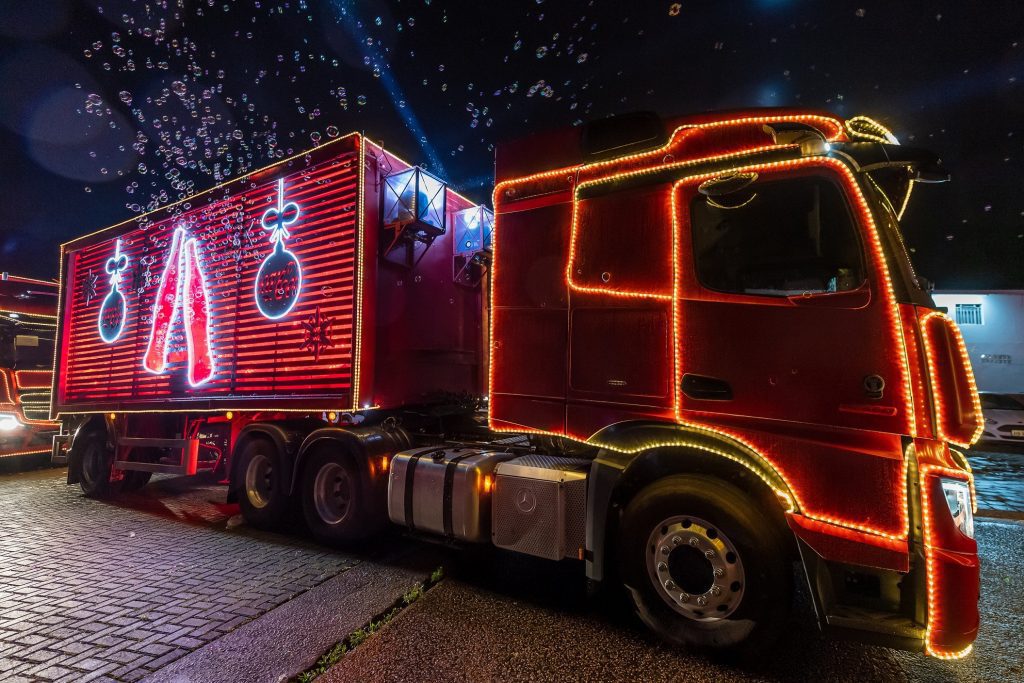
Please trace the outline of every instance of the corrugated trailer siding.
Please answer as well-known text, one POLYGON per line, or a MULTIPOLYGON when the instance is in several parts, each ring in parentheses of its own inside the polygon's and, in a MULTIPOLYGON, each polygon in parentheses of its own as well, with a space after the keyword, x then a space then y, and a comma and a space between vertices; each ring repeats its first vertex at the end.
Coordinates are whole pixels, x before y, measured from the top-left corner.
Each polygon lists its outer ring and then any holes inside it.
POLYGON ((259 173, 258 179, 217 189, 177 208, 175 214, 120 234, 122 253, 130 259, 120 289, 127 301, 127 317, 123 333, 112 343, 105 343, 98 334, 97 315, 110 286, 104 263, 115 253, 115 237, 70 252, 67 281, 66 358, 61 360, 59 408, 66 412, 115 403, 127 409, 152 407, 168 400, 185 402, 223 397, 338 396, 340 404, 351 400, 356 255, 358 152, 349 147, 323 162, 295 170, 302 162, 259 173), (193 389, 185 379, 187 352, 180 312, 172 326, 168 368, 159 376, 146 371, 142 364, 151 331, 154 301, 176 227, 197 240, 199 259, 207 282, 211 337, 216 373, 207 383, 193 389), (254 291, 258 270, 273 248, 260 222, 264 212, 278 204, 278 179, 284 177, 285 202, 296 202, 300 208, 299 220, 290 225, 286 246, 299 260, 303 280, 298 301, 288 314, 277 320, 266 319, 256 306, 254 291), (320 349, 319 361, 304 343, 319 306, 321 319, 330 319, 331 346, 320 349), (96 277, 96 295, 87 300, 86 292, 92 277, 96 277))

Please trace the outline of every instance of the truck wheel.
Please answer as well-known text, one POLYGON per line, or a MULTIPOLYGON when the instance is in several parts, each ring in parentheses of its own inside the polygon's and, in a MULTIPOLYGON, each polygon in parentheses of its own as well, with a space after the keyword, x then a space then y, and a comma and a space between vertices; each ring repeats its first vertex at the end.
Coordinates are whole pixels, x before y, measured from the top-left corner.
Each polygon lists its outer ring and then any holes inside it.
POLYGON ((382 518, 378 524, 370 512, 369 493, 362 484, 361 474, 353 459, 340 449, 320 448, 311 454, 303 469, 301 485, 301 498, 304 517, 311 532, 317 540, 327 544, 343 544, 367 538, 383 526, 382 518))
POLYGON ((126 492, 137 491, 145 487, 149 482, 151 478, 152 472, 132 470, 124 471, 124 477, 122 485, 122 490, 126 492))
POLYGON ((80 464, 81 468, 80 486, 85 496, 93 498, 104 498, 115 494, 120 487, 121 482, 112 480, 112 470, 114 455, 107 447, 105 439, 101 435, 93 434, 86 437, 82 447, 80 464))
POLYGON ((244 518, 250 525, 260 528, 272 528, 278 526, 285 518, 288 506, 288 493, 283 484, 282 477, 283 468, 280 455, 274 443, 266 439, 251 439, 240 452, 236 473, 240 490, 239 503, 244 518))
POLYGON ((707 476, 670 476, 645 487, 630 501, 624 512, 620 529, 620 571, 639 618, 667 643, 714 653, 725 653, 743 658, 761 653, 775 640, 788 615, 792 600, 792 568, 787 559, 786 543, 779 531, 765 521, 765 515, 748 496, 729 483, 707 476))

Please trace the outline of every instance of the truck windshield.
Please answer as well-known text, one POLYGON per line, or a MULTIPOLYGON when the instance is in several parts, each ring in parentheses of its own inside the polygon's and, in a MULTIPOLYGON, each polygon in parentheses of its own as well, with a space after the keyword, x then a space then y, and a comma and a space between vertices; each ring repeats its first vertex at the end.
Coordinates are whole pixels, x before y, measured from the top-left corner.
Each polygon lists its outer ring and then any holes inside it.
POLYGON ((725 203, 699 195, 691 202, 691 222, 698 278, 704 286, 717 291, 770 296, 788 296, 806 293, 825 293, 857 289, 865 279, 860 245, 849 210, 838 187, 823 177, 807 177, 781 181, 757 182, 745 189, 746 195, 742 201, 725 203))
POLYGON ((52 329, 27 323, 23 323, 6 318, 0 319, 0 367, 24 370, 48 370, 52 369, 54 338, 54 334, 52 329))

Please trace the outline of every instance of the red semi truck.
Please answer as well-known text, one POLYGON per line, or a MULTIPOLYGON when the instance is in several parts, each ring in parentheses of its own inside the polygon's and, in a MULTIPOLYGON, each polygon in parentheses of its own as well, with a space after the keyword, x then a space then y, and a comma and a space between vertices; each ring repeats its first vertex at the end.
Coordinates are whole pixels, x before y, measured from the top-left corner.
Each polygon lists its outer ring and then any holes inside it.
POLYGON ((65 424, 52 453, 89 496, 143 486, 151 473, 218 472, 250 524, 276 526, 294 503, 317 538, 334 543, 365 537, 392 523, 455 543, 485 543, 554 560, 581 558, 588 580, 622 580, 643 622, 670 643, 712 650, 757 651, 768 643, 790 607, 793 561, 802 563, 822 629, 949 659, 967 654, 978 629, 979 565, 974 537, 972 475, 961 449, 976 440, 982 423, 971 369, 957 327, 936 308, 908 260, 897 222, 915 184, 949 179, 935 155, 902 146, 874 120, 800 111, 758 110, 663 119, 631 114, 499 146, 492 214, 355 132, 167 207, 64 244, 52 416, 65 424))
POLYGON ((60 429, 60 424, 49 419, 50 395, 58 290, 57 283, 17 276, 4 272, 0 276, 0 459, 22 456, 44 456, 51 451, 52 438, 60 429))

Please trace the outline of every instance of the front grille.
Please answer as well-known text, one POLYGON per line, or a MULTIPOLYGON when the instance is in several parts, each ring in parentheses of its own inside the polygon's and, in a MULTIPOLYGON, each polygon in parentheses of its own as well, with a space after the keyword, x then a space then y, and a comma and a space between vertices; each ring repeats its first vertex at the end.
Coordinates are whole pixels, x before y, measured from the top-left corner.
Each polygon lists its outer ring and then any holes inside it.
POLYGON ((25 418, 32 420, 49 420, 49 414, 50 400, 51 392, 48 390, 35 390, 28 392, 20 392, 19 398, 25 418))

